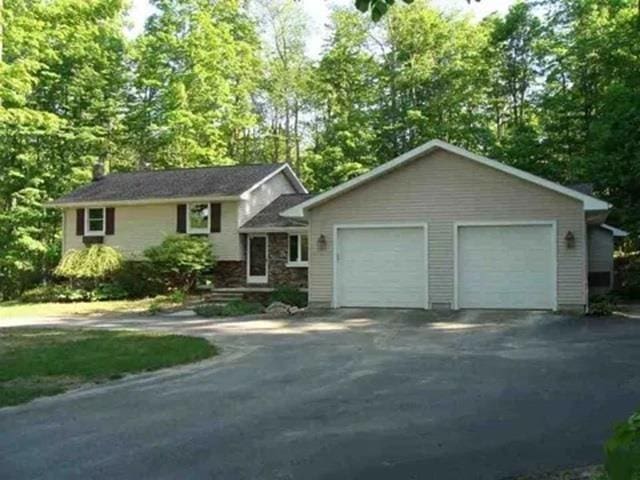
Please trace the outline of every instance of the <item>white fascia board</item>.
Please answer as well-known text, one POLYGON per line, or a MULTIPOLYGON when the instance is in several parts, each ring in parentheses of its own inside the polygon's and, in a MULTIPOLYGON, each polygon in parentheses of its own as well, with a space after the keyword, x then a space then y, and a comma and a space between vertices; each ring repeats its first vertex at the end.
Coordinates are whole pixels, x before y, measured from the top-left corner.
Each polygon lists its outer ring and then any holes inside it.
POLYGON ((292 226, 290 227, 261 227, 249 228, 251 227, 243 228, 239 228, 238 231, 240 233, 305 233, 309 230, 308 226, 292 226))
POLYGON ((298 191, 298 193, 309 193, 288 163, 285 163, 279 168, 270 174, 266 176, 246 190, 239 196, 245 200, 249 197, 250 193, 252 192, 271 179, 277 175, 281 173, 285 173, 289 179, 294 185, 298 191))
POLYGON ((617 228, 607 224, 602 224, 601 227, 612 232, 613 236, 616 237, 625 237, 629 235, 629 232, 626 231, 622 229, 617 228))
POLYGON ((288 217, 303 217, 306 209, 313 207, 386 173, 437 148, 450 152, 543 187, 583 202, 585 211, 598 211, 611 209, 611 205, 594 197, 580 193, 564 186, 502 163, 473 153, 437 139, 428 142, 362 175, 329 190, 285 211, 281 215, 288 217))
POLYGON ((215 197, 194 197, 172 198, 156 198, 133 200, 109 200, 89 201, 67 202, 50 202, 44 205, 44 208, 80 208, 84 207, 125 206, 138 206, 143 205, 166 204, 196 203, 201 202, 217 202, 236 201, 240 200, 240 196, 217 196, 215 197))

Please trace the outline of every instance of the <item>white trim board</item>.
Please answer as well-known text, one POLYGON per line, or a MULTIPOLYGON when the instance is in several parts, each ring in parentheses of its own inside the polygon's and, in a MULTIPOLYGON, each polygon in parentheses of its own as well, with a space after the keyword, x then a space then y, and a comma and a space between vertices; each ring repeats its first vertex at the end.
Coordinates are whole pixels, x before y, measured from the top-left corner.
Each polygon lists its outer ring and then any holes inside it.
POLYGON ((617 228, 607 224, 601 224, 600 227, 610 231, 613 235, 615 237, 625 237, 629 235, 629 232, 626 231, 622 229, 617 228))
POLYGON ((424 309, 430 309, 429 284, 429 252, 428 227, 428 223, 385 223, 383 224, 375 223, 373 224, 336 224, 333 226, 332 255, 332 299, 331 304, 332 308, 339 308, 337 289, 338 267, 338 231, 348 229, 405 228, 422 228, 424 233, 425 288, 424 305, 424 309))
POLYGON ((488 226, 528 226, 543 225, 550 226, 552 230, 551 235, 552 270, 554 274, 552 281, 552 289, 553 287, 552 297, 553 311, 557 311, 558 307, 558 259, 557 244, 558 240, 557 235, 557 221, 551 220, 549 221, 483 221, 455 222, 453 226, 454 230, 453 248, 454 248, 454 286, 453 310, 459 310, 459 242, 458 240, 460 227, 488 226))
POLYGON ((239 228, 238 231, 240 233, 282 233, 303 234, 308 233, 309 229, 308 226, 292 226, 290 227, 260 227, 250 228, 252 227, 244 228, 239 228))
POLYGON ((248 234, 246 240, 246 278, 247 284, 267 284, 269 276, 269 240, 268 235, 264 234, 248 234), (250 275, 251 238, 265 238, 265 275, 259 277, 250 275))
POLYGON ((236 201, 241 200, 239 196, 212 196, 208 197, 192 197, 170 198, 155 198, 131 200, 107 200, 91 201, 65 202, 59 203, 55 202, 51 202, 44 205, 45 208, 78 208, 99 207, 132 206, 154 204, 173 204, 196 203, 218 203, 230 201, 236 201))
POLYGON ((287 210, 280 214, 287 217, 303 217, 306 209, 322 204, 330 199, 354 189, 362 184, 372 180, 428 153, 438 148, 479 163, 556 192, 583 202, 585 211, 598 211, 607 210, 612 206, 608 203, 548 180, 502 163, 473 153, 437 139, 428 142, 375 168, 368 172, 329 190, 287 210))
POLYGON ((88 207, 84 209, 84 232, 83 236, 89 237, 94 236, 105 236, 106 230, 106 207, 101 207, 95 206, 93 207, 88 207), (91 210, 102 210, 102 229, 99 231, 91 231, 89 227, 90 223, 89 212, 91 210))

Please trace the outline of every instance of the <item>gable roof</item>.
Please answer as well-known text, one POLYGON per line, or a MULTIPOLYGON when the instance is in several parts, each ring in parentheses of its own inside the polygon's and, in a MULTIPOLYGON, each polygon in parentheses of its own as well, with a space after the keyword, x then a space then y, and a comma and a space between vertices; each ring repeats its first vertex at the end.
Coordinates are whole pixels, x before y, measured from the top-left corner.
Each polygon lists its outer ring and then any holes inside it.
POLYGON ((607 210, 612 206, 606 202, 551 181, 505 164, 473 153, 440 140, 436 139, 426 143, 379 166, 370 171, 310 199, 282 213, 282 215, 290 217, 303 217, 305 210, 319 205, 325 202, 406 164, 436 149, 441 149, 479 163, 505 173, 583 202, 585 211, 600 211, 607 210))
POLYGON ((281 172, 287 176, 297 190, 306 194, 306 190, 288 164, 256 164, 252 165, 217 166, 209 167, 112 173, 51 202, 48 206, 66 206, 102 203, 115 204, 155 203, 178 200, 201 199, 228 199, 239 198, 257 188, 269 179, 281 172))
POLYGON ((239 231, 249 231, 279 229, 297 228, 306 228, 308 224, 307 220, 290 218, 280 216, 281 212, 312 198, 314 194, 301 194, 285 194, 281 195, 241 226, 239 231))
POLYGON ((601 224, 600 227, 610 231, 613 235, 615 237, 625 237, 629 235, 629 232, 607 224, 601 224))

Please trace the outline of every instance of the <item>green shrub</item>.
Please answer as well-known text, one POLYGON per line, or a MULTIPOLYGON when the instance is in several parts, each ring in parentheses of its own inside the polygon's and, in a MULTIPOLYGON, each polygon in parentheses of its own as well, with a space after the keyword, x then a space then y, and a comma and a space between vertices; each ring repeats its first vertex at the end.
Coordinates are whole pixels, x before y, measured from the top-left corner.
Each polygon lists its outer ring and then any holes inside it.
POLYGON ((124 261, 121 268, 113 277, 113 283, 119 286, 122 290, 127 291, 127 298, 138 298, 153 297, 166 292, 166 287, 161 277, 150 262, 141 260, 139 261, 124 261))
POLYGON ((173 235, 165 238, 161 244, 147 249, 144 253, 151 263, 155 271, 164 278, 167 286, 171 291, 176 289, 187 291, 194 287, 198 277, 203 271, 212 268, 215 264, 211 243, 206 239, 181 235, 173 235))
POLYGON ((97 301, 118 300, 129 298, 129 293, 123 288, 119 285, 115 283, 107 283, 99 285, 96 289, 91 292, 92 299, 97 301))
POLYGON ((294 287, 286 286, 280 286, 271 294, 270 301, 273 302, 281 302, 290 305, 296 306, 300 308, 307 306, 308 302, 308 294, 294 287))
POLYGON ((612 314, 615 308, 615 304, 613 302, 609 297, 605 296, 597 296, 590 299, 589 306, 589 315, 596 316, 608 316, 612 314))
POLYGON ((620 277, 621 286, 620 284, 619 293, 626 298, 634 300, 640 299, 640 255, 636 255, 624 259, 620 268, 616 271, 616 275, 620 277))
POLYGON ((254 302, 249 302, 242 300, 235 300, 223 305, 208 304, 195 307, 194 310, 198 315, 205 317, 231 317, 263 313, 264 307, 260 303, 254 302))
POLYGON ((122 262, 122 255, 114 248, 102 245, 93 245, 88 248, 77 250, 72 249, 65 253, 54 272, 58 276, 78 280, 91 280, 95 281, 107 278, 115 273, 121 268, 122 262))
POLYGON ((83 289, 73 288, 67 285, 47 284, 23 292, 19 299, 23 302, 28 303, 63 302, 88 301, 92 300, 92 292, 83 289))
POLYGON ((609 439, 605 445, 605 468, 609 476, 610 480, 640 480, 640 411, 635 413, 626 421, 615 426, 614 435, 609 439))

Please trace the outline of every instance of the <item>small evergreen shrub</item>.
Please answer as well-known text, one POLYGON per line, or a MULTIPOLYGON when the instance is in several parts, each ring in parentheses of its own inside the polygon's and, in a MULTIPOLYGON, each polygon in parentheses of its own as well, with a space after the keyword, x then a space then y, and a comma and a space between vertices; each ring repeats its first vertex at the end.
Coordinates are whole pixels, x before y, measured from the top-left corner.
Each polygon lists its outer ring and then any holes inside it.
POLYGON ((206 238, 194 237, 183 235, 172 235, 165 238, 161 244, 147 249, 144 254, 151 264, 155 272, 163 278, 168 289, 188 291, 194 287, 198 277, 202 272, 213 267, 216 263, 211 244, 206 238))
POLYGON ((609 297, 605 296, 598 296, 592 298, 589 303, 589 315, 594 316, 608 316, 612 314, 614 310, 615 305, 609 297))
POLYGON ((619 293, 624 297, 631 300, 636 300, 640 299, 640 255, 636 255, 626 259, 625 260, 624 265, 615 274, 621 277, 621 283, 619 293))
POLYGON ((605 468, 609 476, 610 480, 640 480, 640 411, 633 414, 628 420, 615 426, 614 435, 605 443, 605 468))
POLYGON ((294 287, 286 286, 279 286, 271 295, 270 302, 281 302, 288 305, 292 305, 300 308, 308 306, 308 294, 294 287))
POLYGON ((113 277, 113 283, 123 290, 127 292, 127 298, 138 298, 153 297, 165 293, 166 287, 161 275, 160 276, 149 261, 139 260, 134 261, 127 261, 123 262, 122 267, 113 277))
POLYGON ((231 317, 263 313, 264 308, 260 303, 254 302, 249 302, 242 300, 235 300, 224 305, 206 304, 195 307, 194 310, 198 315, 205 317, 231 317))
POLYGON ((100 285, 94 290, 90 293, 93 300, 99 301, 116 300, 121 300, 129 298, 129 294, 126 290, 116 283, 106 283, 100 285))
POLYGON ((103 245, 93 245, 88 248, 77 250, 73 249, 68 251, 62 258, 60 262, 54 271, 55 275, 75 280, 89 280, 96 281, 104 279, 116 273, 122 267, 122 256, 117 250, 111 247, 103 245))

